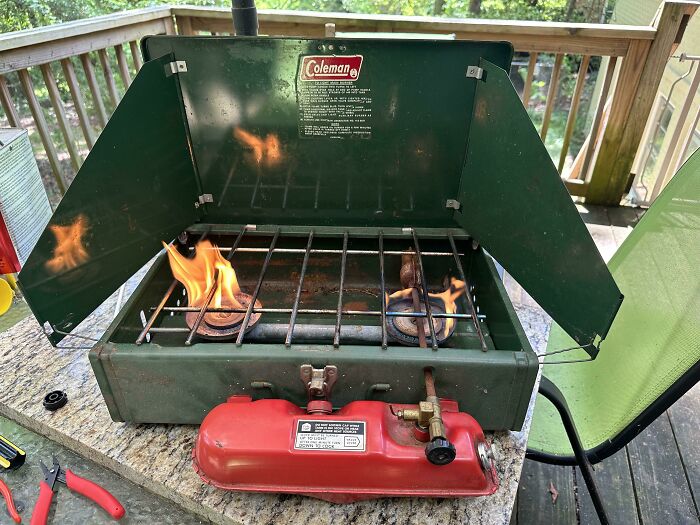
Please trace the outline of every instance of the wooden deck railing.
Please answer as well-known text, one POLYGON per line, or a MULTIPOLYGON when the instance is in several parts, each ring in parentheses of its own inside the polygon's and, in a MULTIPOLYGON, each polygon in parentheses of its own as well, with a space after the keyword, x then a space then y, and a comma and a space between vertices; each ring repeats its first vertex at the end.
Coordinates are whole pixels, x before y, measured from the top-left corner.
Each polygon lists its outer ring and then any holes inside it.
MULTIPOLYGON (((523 77, 522 100, 530 110, 572 194, 586 197, 588 203, 618 204, 629 183, 631 166, 667 60, 682 36, 686 24, 698 5, 693 2, 666 0, 650 27, 630 26, 431 18, 260 10, 260 34, 325 38, 340 37, 348 33, 399 33, 452 34, 456 39, 509 40, 526 60, 521 66, 523 77), (562 107, 566 115, 560 142, 551 140, 552 115, 562 116, 562 107), (583 95, 587 90, 590 103, 593 82, 601 77, 596 105, 588 108, 588 118, 583 113, 583 95), (588 137, 575 156, 570 152, 577 121, 588 137), (570 97, 564 97, 560 90, 564 82, 574 82, 570 97), (575 80, 570 77, 564 64, 578 64, 575 80), (551 68, 547 78, 540 71, 551 68)), ((141 64, 137 41, 144 35, 164 33, 195 34, 231 34, 232 26, 229 9, 196 7, 162 7, 121 13, 26 31, 0 35, 0 103, 10 126, 35 126, 59 190, 64 191, 85 155, 141 64), (21 119, 21 110, 27 107, 32 118, 21 119), (51 108, 48 122, 43 107, 51 108), (38 90, 34 83, 38 78, 43 85, 38 90), (67 86, 65 95, 58 87, 67 86)))

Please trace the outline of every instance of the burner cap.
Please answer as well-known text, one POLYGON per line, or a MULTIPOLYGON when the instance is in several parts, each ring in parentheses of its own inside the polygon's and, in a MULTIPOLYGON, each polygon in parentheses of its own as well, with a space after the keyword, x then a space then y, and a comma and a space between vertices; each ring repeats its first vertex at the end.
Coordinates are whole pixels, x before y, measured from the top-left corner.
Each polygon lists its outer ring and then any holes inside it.
MULTIPOLYGON (((207 339, 216 339, 231 338, 238 335, 245 314, 237 312, 212 312, 205 315, 196 332, 201 337, 207 339)), ((243 308, 247 308, 252 300, 252 296, 244 293, 236 294, 236 298, 243 308)), ((187 312, 185 318, 187 325, 191 329, 196 322, 198 312, 187 312)), ((246 333, 250 331, 260 319, 262 313, 253 313, 246 328, 246 333)), ((260 301, 256 300, 254 307, 257 309, 262 308, 260 301)))
MULTIPOLYGON (((387 319, 387 334, 399 343, 409 346, 418 346, 419 344, 417 321, 417 317, 403 317, 389 316, 387 319)), ((445 333, 445 324, 448 320, 444 318, 433 318, 433 324, 438 344, 440 344, 449 338, 452 334, 456 326, 456 322, 452 324, 447 333, 445 333)), ((413 301, 410 297, 390 302, 387 306, 387 311, 392 312, 415 312, 413 301)), ((445 313, 444 305, 441 300, 431 297, 430 302, 432 313, 445 313)), ((425 333, 428 344, 432 344, 427 318, 426 316, 424 324, 425 333)), ((425 313, 425 305, 421 301, 421 311, 425 313)))

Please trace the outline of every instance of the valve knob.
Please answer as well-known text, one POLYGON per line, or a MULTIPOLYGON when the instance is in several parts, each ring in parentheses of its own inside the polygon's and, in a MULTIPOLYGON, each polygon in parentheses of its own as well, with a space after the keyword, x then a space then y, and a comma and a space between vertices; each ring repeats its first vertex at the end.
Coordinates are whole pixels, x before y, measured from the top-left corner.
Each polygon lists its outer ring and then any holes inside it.
POLYGON ((456 450, 454 445, 446 439, 442 438, 436 438, 425 447, 425 453, 428 461, 436 465, 445 465, 450 463, 456 458, 456 450))

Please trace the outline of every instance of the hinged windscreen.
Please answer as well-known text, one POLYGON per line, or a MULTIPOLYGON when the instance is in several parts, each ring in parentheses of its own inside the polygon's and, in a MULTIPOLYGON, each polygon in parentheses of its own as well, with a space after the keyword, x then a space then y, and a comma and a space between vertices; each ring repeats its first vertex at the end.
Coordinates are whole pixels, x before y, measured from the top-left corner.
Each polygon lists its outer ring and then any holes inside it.
POLYGON ((457 193, 471 117, 474 87, 467 75, 468 68, 484 57, 504 68, 509 67, 513 47, 503 42, 359 40, 344 39, 230 38, 155 36, 144 40, 146 56, 155 57, 171 54, 186 64, 186 72, 179 75, 193 142, 193 149, 204 192, 212 195, 213 202, 207 205, 207 222, 347 226, 402 226, 449 227, 455 223, 445 201, 457 193))
POLYGON ((35 315, 55 343, 63 338, 63 332, 69 332, 155 254, 161 247, 161 240, 170 240, 196 220, 198 191, 176 75, 167 75, 165 66, 171 59, 166 57, 145 64, 115 111, 54 214, 20 274, 22 290, 35 315))
POLYGON ((481 60, 482 78, 470 80, 477 85, 466 157, 459 194, 460 208, 455 214, 456 221, 479 241, 514 277, 541 306, 581 345, 589 345, 599 337, 605 337, 622 301, 622 295, 606 266, 573 203, 548 153, 504 70, 487 60, 481 60))

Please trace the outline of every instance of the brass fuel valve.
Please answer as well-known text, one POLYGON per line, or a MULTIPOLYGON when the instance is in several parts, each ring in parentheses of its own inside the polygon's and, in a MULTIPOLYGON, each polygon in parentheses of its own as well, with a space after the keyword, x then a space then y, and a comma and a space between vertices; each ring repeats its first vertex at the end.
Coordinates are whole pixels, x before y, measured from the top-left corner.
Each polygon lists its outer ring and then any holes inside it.
POLYGON ((425 452, 427 459, 432 463, 438 465, 445 465, 453 461, 457 455, 454 445, 447 439, 445 428, 442 417, 440 403, 435 391, 432 369, 425 368, 426 400, 419 402, 418 409, 407 409, 399 410, 396 414, 398 418, 407 421, 414 421, 420 427, 427 430, 431 441, 426 445, 425 452))

